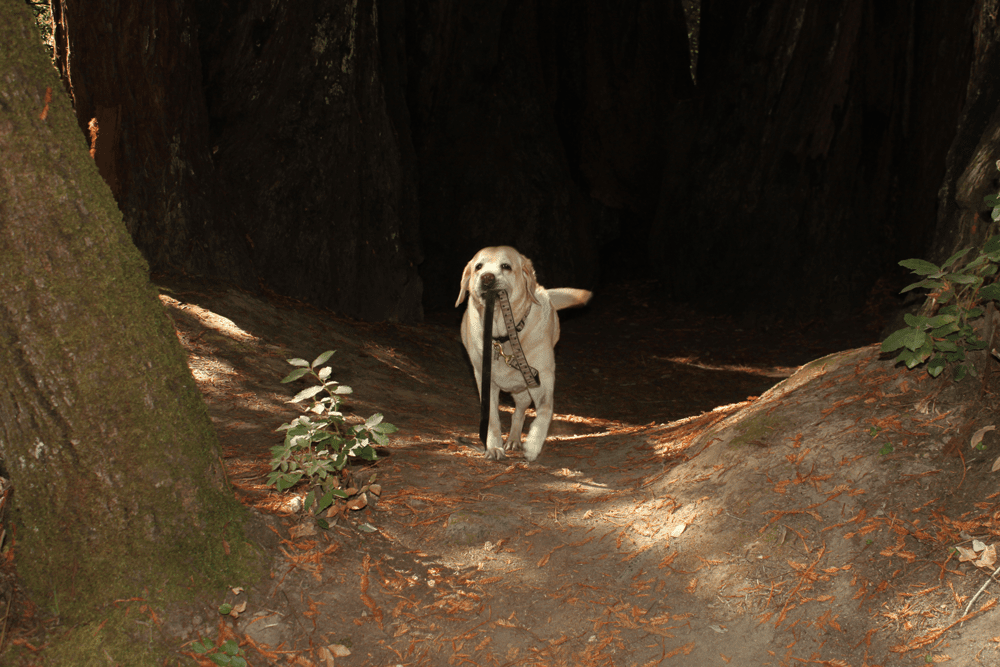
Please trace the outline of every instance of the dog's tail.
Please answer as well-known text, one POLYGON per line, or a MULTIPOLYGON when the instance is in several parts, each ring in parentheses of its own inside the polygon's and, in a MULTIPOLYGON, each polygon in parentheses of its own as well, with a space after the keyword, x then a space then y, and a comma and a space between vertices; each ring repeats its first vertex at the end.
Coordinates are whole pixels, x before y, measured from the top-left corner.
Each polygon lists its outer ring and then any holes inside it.
POLYGON ((571 288, 556 288, 552 289, 548 289, 547 293, 553 308, 557 310, 571 307, 580 306, 587 304, 592 296, 592 292, 586 290, 571 288))

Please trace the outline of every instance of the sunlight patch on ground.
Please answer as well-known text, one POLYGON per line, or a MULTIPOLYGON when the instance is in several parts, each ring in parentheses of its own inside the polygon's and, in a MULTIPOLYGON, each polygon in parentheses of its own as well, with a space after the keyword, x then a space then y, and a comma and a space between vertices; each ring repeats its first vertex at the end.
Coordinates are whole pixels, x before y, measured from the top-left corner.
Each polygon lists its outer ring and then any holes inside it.
POLYGON ((799 367, 754 367, 743 364, 729 365, 725 364, 719 365, 707 364, 694 357, 675 356, 669 357, 650 355, 651 359, 673 363, 703 370, 742 373, 767 377, 778 377, 785 378, 791 376, 799 367))
POLYGON ((185 311, 199 320, 203 325, 229 337, 244 343, 253 342, 260 342, 260 339, 238 327, 233 321, 211 311, 189 303, 184 303, 160 293, 159 298, 165 306, 185 311))

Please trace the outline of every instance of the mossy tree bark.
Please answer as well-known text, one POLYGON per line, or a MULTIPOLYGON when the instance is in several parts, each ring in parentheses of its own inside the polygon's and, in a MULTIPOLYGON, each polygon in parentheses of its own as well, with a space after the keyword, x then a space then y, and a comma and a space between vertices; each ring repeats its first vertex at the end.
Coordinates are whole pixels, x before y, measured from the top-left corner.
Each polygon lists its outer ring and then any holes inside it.
MULTIPOLYGON (((176 584, 210 587, 241 576, 250 548, 242 537, 243 512, 226 483, 212 426, 171 326, 148 279, 148 266, 132 243, 110 191, 90 157, 57 74, 46 57, 28 8, 21 0, 0 0, 0 156, 0 392, 0 458, 14 485, 17 568, 37 603, 59 613, 68 623, 85 623, 116 599, 163 590, 168 597, 176 584)), ((134 660, 114 655, 115 660, 131 665, 134 660)))

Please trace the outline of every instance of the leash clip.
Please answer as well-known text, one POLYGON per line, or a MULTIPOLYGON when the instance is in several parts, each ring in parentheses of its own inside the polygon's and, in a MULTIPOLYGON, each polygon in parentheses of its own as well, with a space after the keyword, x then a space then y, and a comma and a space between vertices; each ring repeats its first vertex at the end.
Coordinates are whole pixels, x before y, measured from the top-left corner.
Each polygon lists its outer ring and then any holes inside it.
POLYGON ((508 367, 513 367, 514 355, 508 355, 504 353, 502 345, 499 341, 493 339, 494 357, 494 361, 502 357, 508 367))

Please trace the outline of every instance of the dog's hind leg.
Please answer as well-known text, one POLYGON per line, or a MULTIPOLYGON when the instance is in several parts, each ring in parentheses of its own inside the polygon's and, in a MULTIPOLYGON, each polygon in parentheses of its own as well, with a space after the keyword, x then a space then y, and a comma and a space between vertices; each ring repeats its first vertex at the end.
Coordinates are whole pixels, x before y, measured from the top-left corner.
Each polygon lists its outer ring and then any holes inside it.
POLYGON ((526 410, 532 402, 531 396, 526 389, 512 395, 515 403, 515 410, 511 422, 510 430, 504 447, 506 451, 514 451, 522 448, 522 433, 526 410))

